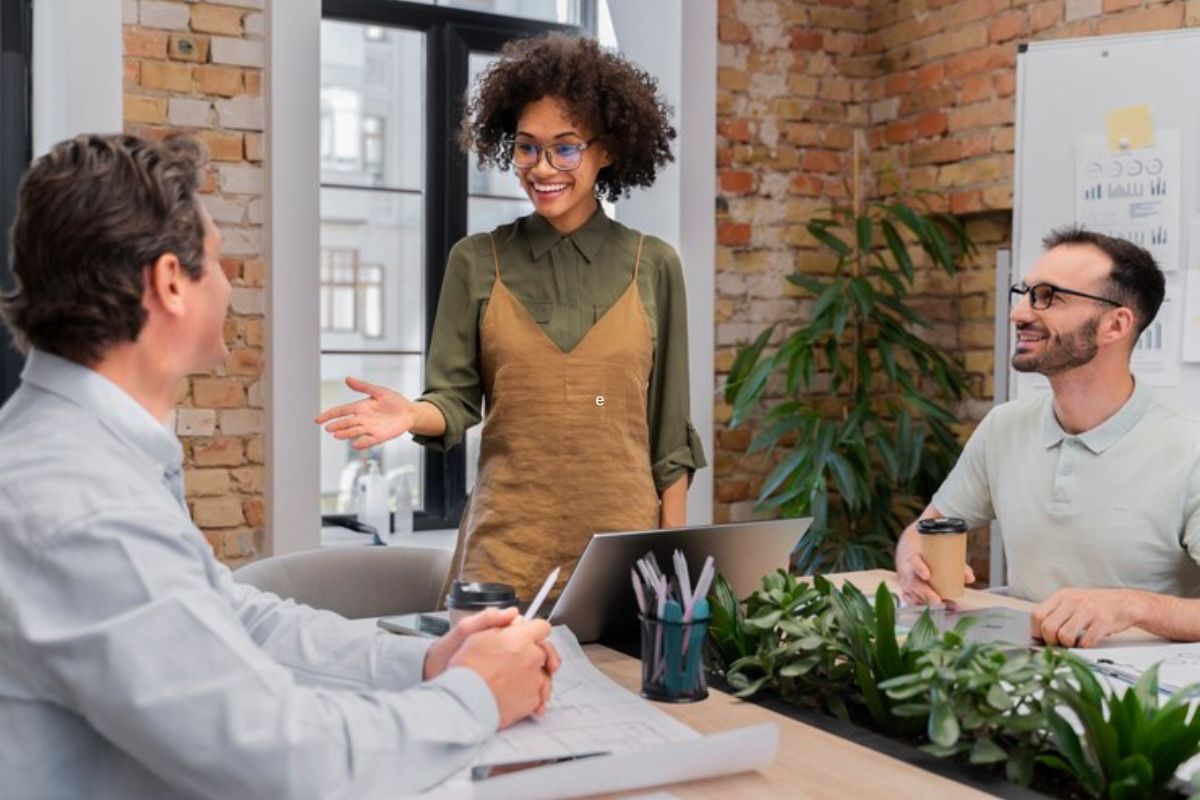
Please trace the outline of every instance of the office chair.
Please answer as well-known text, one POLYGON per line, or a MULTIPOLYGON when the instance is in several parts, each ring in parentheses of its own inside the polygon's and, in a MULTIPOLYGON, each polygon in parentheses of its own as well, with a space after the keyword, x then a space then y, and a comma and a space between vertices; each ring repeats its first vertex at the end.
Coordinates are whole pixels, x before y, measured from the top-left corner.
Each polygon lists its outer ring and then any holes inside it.
POLYGON ((442 604, 439 593, 449 569, 452 552, 443 549, 407 547, 347 547, 318 549, 263 559, 244 566, 233 573, 236 580, 309 606, 333 611, 349 618, 361 618, 435 610, 442 604))

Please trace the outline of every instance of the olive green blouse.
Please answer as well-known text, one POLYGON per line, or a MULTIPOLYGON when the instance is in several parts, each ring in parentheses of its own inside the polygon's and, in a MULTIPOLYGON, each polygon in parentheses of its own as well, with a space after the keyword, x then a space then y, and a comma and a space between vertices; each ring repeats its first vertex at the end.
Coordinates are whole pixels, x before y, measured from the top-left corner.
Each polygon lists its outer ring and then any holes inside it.
MULTIPOLYGON (((551 339, 564 351, 572 349, 630 285, 640 234, 611 219, 599 208, 587 223, 569 235, 563 235, 536 213, 494 230, 502 279, 551 339)), ((653 475, 659 492, 706 464, 700 440, 690 422, 686 305, 682 265, 673 247, 654 237, 645 237, 638 277, 638 288, 654 337, 654 361, 647 399, 650 452, 653 475)), ((458 444, 467 429, 481 420, 483 394, 481 380, 479 330, 494 281, 495 271, 488 234, 476 234, 459 241, 450 253, 438 307, 426 369, 426 390, 420 399, 436 405, 445 417, 446 429, 442 437, 414 437, 417 442, 442 450, 458 444)))

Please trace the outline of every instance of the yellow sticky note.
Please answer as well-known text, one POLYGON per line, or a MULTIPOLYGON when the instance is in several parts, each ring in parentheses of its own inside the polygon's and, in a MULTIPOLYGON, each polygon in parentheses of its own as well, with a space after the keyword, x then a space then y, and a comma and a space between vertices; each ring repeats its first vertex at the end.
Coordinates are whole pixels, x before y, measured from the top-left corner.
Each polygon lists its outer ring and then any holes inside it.
POLYGON ((1116 153, 1126 150, 1152 146, 1154 142, 1154 129, 1149 107, 1146 103, 1114 109, 1108 112, 1107 117, 1108 141, 1111 152, 1116 153))

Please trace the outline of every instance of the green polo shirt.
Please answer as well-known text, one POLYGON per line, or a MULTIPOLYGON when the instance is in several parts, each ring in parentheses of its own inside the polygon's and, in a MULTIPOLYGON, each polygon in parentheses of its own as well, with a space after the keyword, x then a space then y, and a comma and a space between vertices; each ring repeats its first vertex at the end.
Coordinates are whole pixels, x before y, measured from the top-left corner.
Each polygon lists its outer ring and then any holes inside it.
POLYGON ((1113 416, 1089 431, 1076 435, 1064 433, 1055 416, 1050 395, 999 405, 984 418, 931 503, 944 515, 962 517, 973 527, 999 520, 1012 594, 1038 602, 1064 587, 1130 587, 1181 597, 1200 597, 1200 415, 1156 398, 1150 388, 1138 383, 1129 399, 1113 416))
MULTIPOLYGON (((502 279, 558 348, 569 352, 627 289, 632 279, 639 234, 597 210, 587 223, 569 235, 563 235, 538 214, 531 214, 493 231, 498 252, 502 279)), ((706 464, 700 440, 690 421, 686 302, 682 267, 675 249, 658 238, 645 236, 638 275, 638 287, 654 339, 654 362, 647 395, 650 458, 655 482, 660 491, 706 464)), ((420 399, 436 405, 447 420, 443 437, 413 437, 420 443, 440 449, 452 447, 481 419, 483 396, 481 381, 479 329, 494 282, 495 271, 488 234, 475 234, 458 242, 449 255, 426 367, 426 390, 420 399)))

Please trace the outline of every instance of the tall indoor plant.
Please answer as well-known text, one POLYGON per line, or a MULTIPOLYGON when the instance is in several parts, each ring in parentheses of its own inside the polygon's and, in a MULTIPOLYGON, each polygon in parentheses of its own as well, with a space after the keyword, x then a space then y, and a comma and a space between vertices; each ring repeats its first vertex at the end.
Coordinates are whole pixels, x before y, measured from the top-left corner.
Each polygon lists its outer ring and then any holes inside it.
POLYGON ((866 203, 856 201, 806 225, 811 237, 837 256, 835 272, 827 277, 795 273, 787 280, 814 296, 810 321, 773 343, 778 324, 770 326, 737 355, 725 385, 725 398, 732 406, 731 428, 759 415, 761 424, 748 452, 783 453, 762 484, 759 501, 787 516, 814 516, 814 523, 795 556, 801 574, 887 565, 896 535, 915 515, 953 465, 960 449, 953 429, 955 404, 965 395, 964 368, 922 337, 930 325, 911 301, 917 270, 914 255, 951 275, 974 248, 960 220, 917 201, 866 203), (767 395, 775 375, 782 377, 782 397, 767 395))

